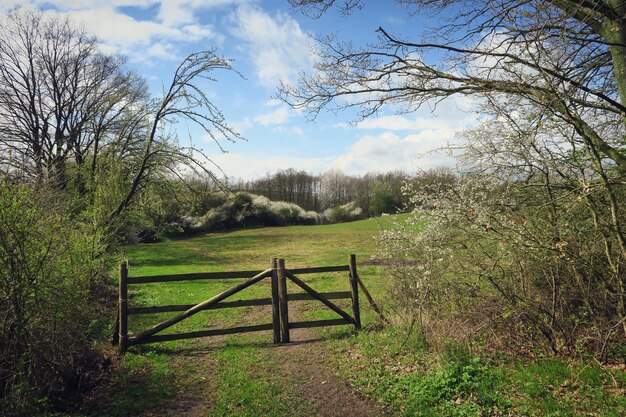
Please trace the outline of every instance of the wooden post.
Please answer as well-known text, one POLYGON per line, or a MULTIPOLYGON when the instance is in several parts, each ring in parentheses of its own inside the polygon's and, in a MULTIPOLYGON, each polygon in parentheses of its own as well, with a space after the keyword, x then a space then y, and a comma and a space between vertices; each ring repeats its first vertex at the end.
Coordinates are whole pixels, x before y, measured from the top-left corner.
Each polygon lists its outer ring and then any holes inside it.
POLYGON ((274 343, 281 343, 280 312, 279 294, 278 283, 278 279, 277 270, 278 258, 273 258, 271 262, 272 275, 271 278, 271 291, 272 309, 272 313, 273 335, 274 343))
POLYGON ((286 276, 284 259, 278 259, 277 279, 278 283, 278 294, 280 311, 281 327, 281 343, 290 343, 288 311, 288 300, 286 276))
POLYGON ((123 353, 127 350, 128 342, 128 287, 127 283, 128 275, 128 265, 126 261, 123 261, 120 265, 119 294, 119 299, 118 303, 119 309, 119 352, 123 353))
POLYGON ((350 276, 351 295, 352 301, 352 307, 355 323, 355 330, 361 329, 360 312, 359 306, 358 287, 358 278, 356 262, 356 256, 352 253, 349 258, 350 276))

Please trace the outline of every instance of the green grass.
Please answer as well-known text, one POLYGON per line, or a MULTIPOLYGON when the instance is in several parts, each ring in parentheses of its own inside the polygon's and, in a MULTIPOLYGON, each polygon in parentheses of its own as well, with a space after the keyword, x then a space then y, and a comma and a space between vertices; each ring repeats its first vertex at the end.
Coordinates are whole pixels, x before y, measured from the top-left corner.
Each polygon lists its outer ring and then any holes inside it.
POLYGON ((247 344, 245 340, 241 343, 236 343, 234 339, 216 354, 221 363, 218 373, 222 376, 216 387, 218 394, 215 400, 215 404, 211 415, 216 417, 243 416, 247 417, 260 416, 301 416, 310 415, 311 408, 305 399, 299 398, 292 389, 284 386, 284 381, 277 381, 272 377, 267 350, 259 349, 247 344))
MULTIPOLYGON (((356 254, 358 263, 368 261, 375 251, 375 237, 380 230, 390 224, 391 217, 333 225, 246 229, 151 244, 144 244, 127 247, 125 255, 130 264, 129 276, 266 269, 273 257, 284 257, 288 268, 312 266, 346 265, 350 254, 356 254)), ((265 365, 268 353, 265 345, 271 343, 272 337, 268 331, 256 334, 229 337, 225 344, 210 353, 214 366, 206 372, 211 375, 211 390, 217 394, 212 399, 212 416, 297 416, 311 413, 306 401, 281 381, 271 377, 265 365)), ((174 398, 179 387, 194 380, 197 371, 185 370, 184 361, 172 352, 186 352, 203 349, 204 340, 183 340, 132 347, 125 356, 127 376, 117 382, 130 389, 115 392, 107 412, 114 416, 165 405, 174 398), (146 396, 138 399, 132 378, 143 378, 146 382, 146 396), (156 380, 167 382, 161 385, 151 383, 156 380), (163 368, 162 360, 170 367, 163 368)), ((129 286, 130 306, 143 306, 198 303, 243 280, 221 280, 160 283, 129 286)), ((166 330, 163 334, 235 326, 271 323, 270 310, 256 307, 214 310, 201 312, 166 330)), ((309 285, 320 292, 349 290, 346 272, 301 276, 309 285)), ((169 317, 172 313, 130 316, 129 331, 135 334, 169 317)), ((373 294, 383 294, 384 288, 375 266, 360 266, 359 273, 373 294)), ((271 288, 267 280, 243 291, 231 299, 269 298, 271 288)), ((335 318, 336 314, 316 302, 302 302, 305 318, 335 318)), ((330 335, 344 335, 352 332, 349 325, 322 331, 330 335)), ((375 321, 374 313, 364 308, 362 320, 366 323, 375 321)), ((349 300, 341 300, 336 303, 346 308, 350 306, 349 300)), ((289 282, 289 292, 303 292, 289 282)))
MULTIPOLYGON (((376 328, 377 317, 362 298, 362 320, 367 330, 355 334, 349 325, 316 330, 325 337, 332 366, 361 391, 392 411, 393 416, 617 416, 626 415, 626 377, 624 371, 557 359, 532 362, 516 358, 490 359, 474 357, 458 350, 442 354, 429 351, 417 335, 402 327, 376 328)), ((311 416, 312 406, 291 386, 294 382, 273 375, 271 367, 278 359, 272 355, 270 331, 229 337, 207 350, 207 339, 186 340, 132 347, 123 359, 121 372, 105 403, 81 416, 110 416, 135 415, 171 405, 185 388, 198 395, 209 393, 210 416, 311 416)), ((211 271, 254 270, 267 268, 272 257, 285 257, 287 268, 346 264, 350 253, 356 253, 361 277, 377 301, 384 300, 386 283, 379 267, 361 265, 375 253, 375 236, 381 228, 390 225, 391 218, 385 218, 334 225, 247 229, 224 233, 214 233, 189 239, 127 247, 125 254, 131 264, 130 276, 211 271)), ((130 286, 130 305, 196 304, 242 280, 213 280, 139 285, 130 286)), ((165 333, 270 323, 270 310, 256 307, 204 311, 168 329, 165 333)), ((320 292, 349 290, 346 272, 301 276, 307 283, 320 292)), ((306 319, 328 319, 337 315, 317 302, 301 302, 299 313, 306 319)), ((172 315, 131 316, 129 326, 134 334, 172 315)), ((238 294, 232 299, 270 297, 270 283, 265 281, 238 294)), ((337 303, 349 309, 349 299, 337 303)), ((302 291, 290 284, 289 292, 302 291)))
POLYGON ((615 369, 605 369, 596 364, 569 363, 565 361, 556 359, 549 359, 531 363, 516 361, 508 364, 502 371, 509 383, 509 394, 516 409, 525 414, 555 417, 561 417, 577 415, 597 415, 605 417, 617 417, 626 415, 626 396, 624 395, 626 386, 626 374, 623 370, 615 369))
MULTIPOLYGON (((125 252, 130 264, 129 276, 139 276, 198 272, 211 272, 245 270, 261 270, 269 267, 272 257, 284 257, 287 268, 313 266, 346 265, 350 254, 356 254, 358 262, 368 261, 375 251, 375 237, 379 230, 389 224, 391 217, 380 218, 333 225, 246 229, 228 233, 213 233, 187 240, 174 240, 160 243, 129 246, 125 252)), ((129 287, 131 305, 162 305, 199 303, 243 280, 212 280, 211 282, 197 281, 149 284, 129 287)), ((200 313, 166 330, 164 334, 211 328, 238 323, 240 317, 247 315, 252 309, 240 309, 236 311, 223 309, 200 313)), ((320 292, 349 290, 346 273, 329 273, 303 276, 307 283, 320 292)), ((379 294, 384 292, 384 284, 379 280, 375 266, 359 267, 359 273, 372 293, 379 294)), ((148 316, 132 316, 129 325, 130 332, 136 333, 172 315, 170 314, 156 314, 148 316)), ((246 299, 270 296, 270 286, 266 279, 262 284, 249 287, 232 299, 246 299)), ((320 310, 310 314, 332 317, 334 313, 320 310)), ((289 282, 289 292, 302 291, 289 282)), ((369 312, 365 312, 364 320, 374 319, 369 312)), ((189 342, 171 342, 175 345, 189 342)), ((271 321, 269 316, 263 323, 271 321)), ((344 306, 350 305, 343 301, 344 306)))
POLYGON ((365 332, 332 342, 341 374, 368 395, 392 409, 396 416, 532 416, 555 417, 588 416, 626 416, 626 372, 622 369, 605 368, 593 363, 584 363, 555 358, 533 361, 507 357, 497 359, 487 359, 469 355, 460 348, 442 354, 429 351, 417 335, 398 327, 392 327, 381 331, 365 332))

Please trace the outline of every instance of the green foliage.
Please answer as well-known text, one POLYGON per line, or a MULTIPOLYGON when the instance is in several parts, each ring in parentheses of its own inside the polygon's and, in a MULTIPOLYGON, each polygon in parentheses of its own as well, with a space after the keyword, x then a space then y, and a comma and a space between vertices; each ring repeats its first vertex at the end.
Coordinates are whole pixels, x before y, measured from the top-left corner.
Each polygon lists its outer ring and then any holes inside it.
MULTIPOLYGON (((450 350, 440 356, 430 352, 419 334, 404 326, 392 326, 380 331, 372 331, 356 335, 348 340, 348 356, 344 355, 340 363, 342 373, 353 380, 356 386, 394 410, 393 415, 426 417, 431 416, 451 417, 504 415, 509 408, 509 401, 504 394, 504 383, 497 369, 483 359, 469 355, 461 350, 450 350)), ((346 342, 335 342, 336 348, 345 349, 346 342)))
POLYGON ((626 375, 621 368, 602 367, 595 363, 587 363, 554 358, 534 361, 524 358, 501 357, 488 359, 470 355, 465 351, 450 347, 439 354, 428 348, 419 334, 404 326, 392 326, 380 331, 365 332, 332 343, 337 353, 340 373, 352 380, 359 389, 392 409, 392 415, 413 416, 501 416, 506 415, 562 417, 596 415, 616 417, 623 415, 626 410, 626 398, 622 394, 626 388, 626 375))
POLYGON ((394 214, 403 208, 404 200, 401 187, 397 187, 393 188, 391 184, 379 181, 375 185, 372 193, 370 210, 374 215, 378 216, 384 213, 389 214, 394 214))
POLYGON ((497 340, 509 349, 524 351, 532 348, 538 352, 563 355, 594 355, 605 362, 610 355, 611 347, 623 337, 623 301, 618 289, 626 276, 614 262, 621 257, 618 242, 589 214, 610 215, 590 205, 589 201, 603 198, 591 191, 579 198, 573 198, 566 187, 528 187, 515 181, 506 181, 489 174, 467 174, 452 185, 434 190, 422 189, 411 198, 420 209, 413 214, 410 224, 426 224, 417 234, 406 222, 382 233, 379 254, 393 279, 390 289, 405 321, 417 320, 419 329, 434 342, 450 337, 463 341, 490 340, 492 334, 508 335, 497 340))
POLYGON ((502 382, 492 367, 488 366, 479 358, 462 354, 449 357, 442 366, 430 372, 424 377, 420 375, 414 375, 418 378, 408 378, 401 382, 401 386, 405 386, 408 392, 408 399, 405 414, 424 417, 433 415, 448 416, 477 416, 490 415, 495 411, 504 412, 508 407, 508 402, 502 395, 502 382))
POLYGON ((357 206, 355 202, 351 202, 331 208, 324 210, 323 217, 326 222, 335 223, 340 223, 352 221, 357 220, 363 218, 363 212, 361 208, 357 206))
POLYGON ((600 415, 608 417, 616 417, 624 415, 626 408, 626 398, 622 394, 626 384, 626 375, 623 370, 604 368, 594 363, 583 364, 579 363, 569 363, 560 359, 550 359, 530 363, 520 360, 512 363, 502 370, 509 383, 510 396, 515 409, 526 415, 539 415, 555 417, 562 417, 580 415, 600 415))
POLYGON ((0 341, 0 410, 19 415, 44 405, 49 401, 62 406, 68 393, 81 390, 88 380, 81 377, 81 368, 91 367, 99 359, 91 353, 90 341, 100 327, 95 320, 98 310, 89 304, 101 265, 94 259, 98 257, 99 242, 84 222, 72 221, 49 201, 57 199, 43 192, 36 194, 24 187, 6 184, 0 192, 0 341))

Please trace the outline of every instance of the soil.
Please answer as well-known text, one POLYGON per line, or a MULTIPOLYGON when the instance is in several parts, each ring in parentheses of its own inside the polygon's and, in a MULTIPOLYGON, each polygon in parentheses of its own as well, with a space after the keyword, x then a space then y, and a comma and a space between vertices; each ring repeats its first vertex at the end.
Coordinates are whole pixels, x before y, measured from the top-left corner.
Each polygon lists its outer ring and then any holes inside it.
POLYGON ((388 415, 385 410, 353 388, 349 383, 334 372, 325 352, 326 348, 323 341, 317 339, 315 333, 309 329, 295 329, 290 332, 291 343, 278 346, 272 351, 280 358, 289 358, 289 360, 280 360, 278 369, 284 378, 294 378, 298 383, 293 385, 302 397, 307 399, 314 404, 315 408, 313 415, 323 417, 375 417, 388 415))
MULTIPOLYGON (((268 344, 267 348, 272 362, 274 372, 271 378, 282 383, 287 389, 294 390, 293 394, 312 406, 310 416, 321 417, 383 417, 388 415, 387 411, 363 395, 337 374, 329 359, 328 348, 323 340, 311 329, 292 329, 290 333, 291 343, 278 345, 268 344)), ((196 385, 197 390, 180 394, 166 406, 155 412, 144 414, 145 417, 172 417, 176 416, 197 417, 210 417, 213 399, 218 385, 208 379, 199 379, 196 385)), ((215 337, 199 340, 198 348, 178 353, 185 364, 191 363, 205 375, 211 375, 218 364, 211 354, 214 349, 225 344, 227 337, 215 337)), ((267 318, 272 313, 265 308, 255 308, 247 318, 253 321, 255 316, 267 318)), ((290 317, 294 320, 302 319, 302 311, 298 311, 299 304, 293 303, 290 307, 290 317)), ((288 416, 271 416, 275 417, 290 417, 288 416)), ((258 377, 265 378, 266 374, 258 377)))

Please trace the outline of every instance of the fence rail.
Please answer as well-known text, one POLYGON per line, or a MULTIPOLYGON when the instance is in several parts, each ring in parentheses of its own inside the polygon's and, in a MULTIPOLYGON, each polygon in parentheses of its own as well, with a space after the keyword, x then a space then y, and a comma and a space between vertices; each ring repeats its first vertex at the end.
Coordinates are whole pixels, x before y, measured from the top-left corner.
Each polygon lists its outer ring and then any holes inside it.
POLYGON ((353 325, 357 330, 361 328, 358 292, 359 285, 364 291, 369 300, 372 301, 357 273, 356 256, 351 254, 347 265, 286 269, 284 259, 273 258, 269 269, 264 270, 196 273, 187 274, 129 277, 127 262, 120 264, 118 312, 113 343, 118 345, 120 352, 125 352, 129 346, 150 343, 211 336, 272 330, 275 343, 288 343, 290 339, 290 329, 310 328, 326 326, 353 325), (201 280, 232 279, 245 278, 246 280, 198 304, 128 307, 128 286, 141 284, 201 280), (201 311, 226 308, 268 306, 272 305, 272 323, 221 329, 214 329, 172 334, 156 334, 170 327, 201 311), (341 317, 336 319, 304 321, 289 321, 289 302, 306 300, 318 300, 341 317), (297 275, 329 272, 349 272, 348 279, 351 290, 320 293, 301 280, 297 275), (132 337, 128 333, 128 316, 161 313, 177 312, 180 313, 151 327, 132 337), (271 297, 229 301, 224 300, 267 278, 271 279, 271 297), (351 315, 330 300, 351 299, 351 315), (287 279, 305 291, 304 293, 287 293, 287 279))

